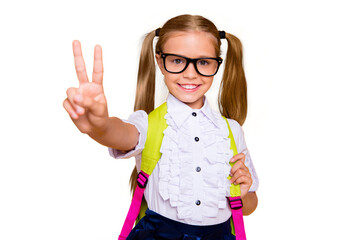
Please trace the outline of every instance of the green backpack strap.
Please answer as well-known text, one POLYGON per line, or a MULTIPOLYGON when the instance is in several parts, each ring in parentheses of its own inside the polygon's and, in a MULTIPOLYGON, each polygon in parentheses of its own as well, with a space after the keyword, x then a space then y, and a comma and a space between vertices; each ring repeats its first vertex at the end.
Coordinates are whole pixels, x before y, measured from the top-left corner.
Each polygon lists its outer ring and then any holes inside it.
MULTIPOLYGON (((167 128, 167 124, 165 118, 164 118, 167 112, 167 107, 166 102, 151 112, 148 116, 148 124, 147 137, 144 148, 142 152, 141 163, 141 170, 151 176, 151 174, 158 162, 161 157, 160 149, 162 144, 162 140, 164 135, 163 132, 167 128)), ((140 212, 136 221, 136 225, 140 220, 141 218, 145 216, 145 212, 148 207, 144 197, 141 204, 140 212)))
POLYGON ((162 142, 163 136, 164 136, 163 132, 167 127, 166 121, 164 117, 167 112, 167 107, 166 102, 161 105, 150 113, 148 116, 148 124, 147 137, 144 148, 142 152, 141 163, 141 170, 150 175, 157 164, 157 163, 161 157, 161 153, 160 150, 162 142))
MULTIPOLYGON (((229 134, 228 138, 230 139, 230 147, 233 152, 233 156, 235 156, 237 154, 238 154, 236 145, 230 126, 228 120, 224 117, 223 117, 226 121, 229 130, 229 134)), ((240 185, 237 185, 231 184, 230 189, 230 193, 231 197, 240 196, 241 194, 240 189, 240 185)), ((234 162, 229 162, 231 167, 236 163, 234 162)), ((229 181, 231 178, 231 176, 228 176, 229 181)))
MULTIPOLYGON (((224 117, 223 117, 226 121, 229 130, 230 146, 232 151, 233 149, 233 155, 234 155, 238 154, 236 145, 230 126, 228 120, 224 117)), ((231 184, 230 189, 230 193, 231 197, 241 196, 240 186, 239 184, 237 185, 231 184)), ((235 235, 235 230, 234 225, 233 218, 231 218, 231 222, 232 234, 235 235)), ((229 162, 231 167, 236 163, 234 162, 229 162)), ((229 181, 231 177, 232 176, 228 176, 229 181)))

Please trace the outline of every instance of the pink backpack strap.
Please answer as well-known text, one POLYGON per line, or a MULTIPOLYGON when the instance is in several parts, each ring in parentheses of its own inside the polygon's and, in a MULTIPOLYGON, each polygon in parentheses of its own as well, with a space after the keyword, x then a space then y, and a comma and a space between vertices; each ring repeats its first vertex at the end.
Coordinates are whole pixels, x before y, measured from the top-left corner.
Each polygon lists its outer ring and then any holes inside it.
POLYGON ((232 216, 234 225, 236 240, 246 240, 245 230, 243 218, 243 214, 242 210, 243 204, 242 200, 240 196, 235 196, 237 197, 228 197, 229 204, 232 211, 232 216))
POLYGON ((137 182, 138 185, 136 186, 135 190, 130 207, 125 221, 121 232, 118 238, 118 240, 125 240, 131 231, 134 225, 136 219, 139 214, 141 205, 146 185, 147 185, 149 175, 142 171, 140 171, 138 175, 137 182))
POLYGON ((167 106, 166 101, 148 115, 148 125, 147 136, 143 151, 141 157, 141 170, 138 175, 137 181, 137 185, 135 189, 134 194, 131 205, 121 232, 118 240, 125 240, 128 236, 132 229, 141 209, 141 204, 148 179, 158 162, 161 157, 160 149, 162 144, 164 130, 167 128, 167 123, 164 117, 167 112, 167 106))

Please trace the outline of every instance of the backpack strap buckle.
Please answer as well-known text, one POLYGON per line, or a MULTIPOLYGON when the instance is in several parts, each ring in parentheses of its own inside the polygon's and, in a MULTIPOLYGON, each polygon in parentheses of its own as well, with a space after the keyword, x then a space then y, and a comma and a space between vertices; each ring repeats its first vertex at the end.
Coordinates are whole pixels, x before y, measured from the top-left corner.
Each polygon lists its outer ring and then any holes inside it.
POLYGON ((243 202, 240 196, 236 197, 228 197, 228 201, 231 209, 235 210, 240 209, 243 207, 243 202))
POLYGON ((142 171, 140 171, 138 175, 137 182, 138 186, 141 188, 145 188, 148 182, 148 179, 149 175, 142 171))

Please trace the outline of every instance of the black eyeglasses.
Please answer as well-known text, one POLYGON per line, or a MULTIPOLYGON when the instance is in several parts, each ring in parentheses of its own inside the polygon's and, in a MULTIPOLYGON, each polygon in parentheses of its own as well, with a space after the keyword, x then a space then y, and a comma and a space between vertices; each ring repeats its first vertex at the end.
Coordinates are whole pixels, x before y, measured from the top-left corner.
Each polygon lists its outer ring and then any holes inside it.
POLYGON ((210 76, 214 76, 217 72, 223 60, 219 57, 220 58, 194 58, 194 59, 174 54, 171 54, 161 53, 161 58, 163 58, 164 67, 167 72, 176 74, 185 71, 189 64, 189 63, 193 63, 195 69, 200 75, 209 77, 210 76))

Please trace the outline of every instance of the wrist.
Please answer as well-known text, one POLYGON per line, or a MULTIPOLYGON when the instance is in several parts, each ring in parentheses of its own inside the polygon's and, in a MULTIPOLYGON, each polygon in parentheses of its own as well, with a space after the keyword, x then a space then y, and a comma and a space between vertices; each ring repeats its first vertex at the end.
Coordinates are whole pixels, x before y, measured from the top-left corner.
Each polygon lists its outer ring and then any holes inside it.
POLYGON ((101 120, 101 124, 97 125, 98 126, 93 126, 89 134, 88 135, 93 138, 102 138, 107 135, 111 125, 111 118, 107 116, 102 119, 101 120))

